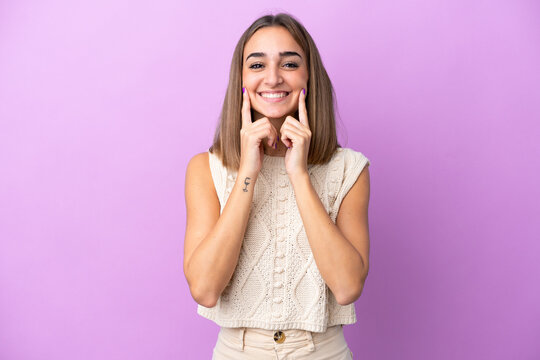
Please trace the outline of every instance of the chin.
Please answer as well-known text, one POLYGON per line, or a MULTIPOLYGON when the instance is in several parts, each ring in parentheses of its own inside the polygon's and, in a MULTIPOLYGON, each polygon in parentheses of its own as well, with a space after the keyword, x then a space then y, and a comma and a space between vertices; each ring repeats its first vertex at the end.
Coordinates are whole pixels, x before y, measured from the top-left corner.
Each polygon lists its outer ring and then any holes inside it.
POLYGON ((263 115, 266 117, 269 118, 281 118, 286 116, 288 114, 284 113, 268 113, 263 115))
POLYGON ((265 117, 270 118, 281 118, 285 117, 290 114, 294 113, 294 111, 286 111, 284 110, 280 111, 276 110, 272 111, 261 111, 256 109, 254 109, 265 117))

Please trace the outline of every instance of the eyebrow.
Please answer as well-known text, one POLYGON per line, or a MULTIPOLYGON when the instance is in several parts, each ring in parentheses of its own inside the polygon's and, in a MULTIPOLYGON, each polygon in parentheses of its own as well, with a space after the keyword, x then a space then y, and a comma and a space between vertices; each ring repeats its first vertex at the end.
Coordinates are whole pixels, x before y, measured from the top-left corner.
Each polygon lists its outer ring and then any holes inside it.
MULTIPOLYGON (((302 59, 301 55, 294 51, 284 51, 286 52, 281 52, 279 53, 280 57, 298 56, 299 57, 302 59)), ((261 52, 254 52, 247 56, 246 61, 251 57, 265 57, 266 55, 265 53, 261 52)))

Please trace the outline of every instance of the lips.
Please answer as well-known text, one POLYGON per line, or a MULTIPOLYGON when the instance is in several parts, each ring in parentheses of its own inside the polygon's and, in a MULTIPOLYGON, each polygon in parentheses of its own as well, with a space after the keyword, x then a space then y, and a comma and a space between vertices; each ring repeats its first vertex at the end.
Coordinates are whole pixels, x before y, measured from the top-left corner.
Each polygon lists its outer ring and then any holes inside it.
POLYGON ((291 92, 283 91, 264 91, 262 92, 258 92, 257 94, 267 101, 273 101, 271 102, 279 101, 284 98, 288 96, 291 92))

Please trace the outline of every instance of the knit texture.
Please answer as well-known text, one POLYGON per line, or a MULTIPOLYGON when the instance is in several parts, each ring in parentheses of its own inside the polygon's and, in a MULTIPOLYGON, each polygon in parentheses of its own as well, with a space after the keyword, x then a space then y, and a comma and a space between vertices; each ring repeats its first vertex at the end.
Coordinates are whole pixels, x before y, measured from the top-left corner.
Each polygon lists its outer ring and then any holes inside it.
MULTIPOLYGON (((294 191, 285 169, 284 157, 273 157, 265 154, 262 167, 255 184, 251 209, 237 266, 233 275, 214 307, 208 308, 198 304, 198 313, 223 327, 252 327, 273 330, 301 329, 316 332, 324 332, 328 326, 356 323, 355 303, 344 306, 338 304, 333 294, 324 281, 316 265, 296 202, 294 191)), ((338 148, 329 162, 323 165, 307 165, 312 184, 331 219, 335 223, 341 202, 369 161, 364 155, 349 148, 338 148)), ((210 169, 219 200, 223 211, 238 174, 225 168, 217 156, 209 152, 210 169)))

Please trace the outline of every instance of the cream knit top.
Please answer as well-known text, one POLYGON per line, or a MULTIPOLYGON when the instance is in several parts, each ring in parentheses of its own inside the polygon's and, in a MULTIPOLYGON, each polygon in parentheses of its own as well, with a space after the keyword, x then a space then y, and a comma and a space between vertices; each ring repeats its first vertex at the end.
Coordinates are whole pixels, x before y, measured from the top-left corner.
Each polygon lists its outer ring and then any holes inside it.
MULTIPOLYGON (((296 202, 295 195, 285 169, 284 157, 273 157, 265 154, 262 168, 255 184, 251 210, 237 266, 231 280, 212 309, 198 304, 198 313, 223 327, 251 327, 272 330, 300 329, 316 332, 324 332, 328 326, 355 323, 356 319, 354 304, 343 306, 338 304, 333 294, 324 281, 316 265, 296 202)), ((323 165, 307 165, 311 181, 331 219, 335 223, 341 202, 369 161, 364 155, 349 148, 338 148, 329 162, 323 165)), ((210 169, 219 200, 223 211, 238 174, 227 170, 216 155, 209 152, 210 169)))

